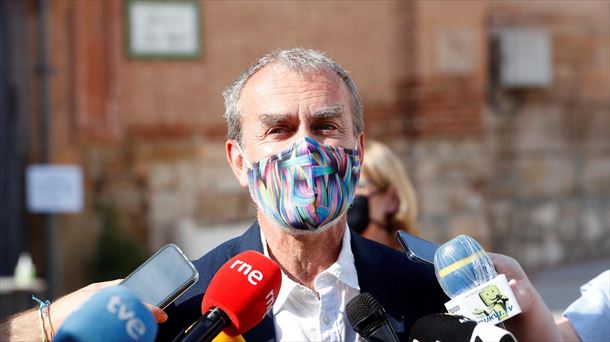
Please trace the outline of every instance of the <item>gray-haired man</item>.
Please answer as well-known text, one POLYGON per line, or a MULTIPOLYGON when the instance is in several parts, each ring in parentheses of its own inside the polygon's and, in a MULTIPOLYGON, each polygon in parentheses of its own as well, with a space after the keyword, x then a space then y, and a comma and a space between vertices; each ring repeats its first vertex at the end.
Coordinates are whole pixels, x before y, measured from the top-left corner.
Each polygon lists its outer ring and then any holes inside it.
POLYGON ((347 227, 345 214, 354 196, 364 152, 363 105, 355 85, 345 70, 322 53, 314 50, 290 49, 265 55, 249 68, 224 92, 228 130, 226 149, 227 159, 237 179, 243 187, 248 187, 253 200, 257 205, 257 222, 242 236, 224 243, 195 262, 200 272, 200 281, 168 309, 169 321, 161 325, 161 338, 169 338, 202 315, 199 309, 203 293, 218 268, 233 255, 248 249, 258 250, 277 262, 282 270, 282 287, 272 311, 261 323, 245 335, 246 340, 300 340, 354 341, 358 338, 347 319, 344 305, 361 292, 369 292, 381 303, 399 337, 406 338, 411 324, 422 315, 442 311, 445 297, 436 281, 432 267, 410 262, 403 254, 354 234, 347 227))

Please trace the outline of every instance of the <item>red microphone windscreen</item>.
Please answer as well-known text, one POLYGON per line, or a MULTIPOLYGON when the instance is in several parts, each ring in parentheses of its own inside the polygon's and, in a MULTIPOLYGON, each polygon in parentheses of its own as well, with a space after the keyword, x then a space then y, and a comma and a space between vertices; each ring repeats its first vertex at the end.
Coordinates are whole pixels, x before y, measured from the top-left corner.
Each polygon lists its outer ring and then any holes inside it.
POLYGON ((231 319, 231 325, 224 330, 228 334, 233 336, 240 335, 251 329, 262 320, 267 312, 272 308, 281 287, 281 272, 279 266, 270 259, 255 251, 250 250, 241 253, 228 260, 217 272, 210 283, 202 301, 202 314, 206 314, 208 310, 215 307, 221 309, 231 319))

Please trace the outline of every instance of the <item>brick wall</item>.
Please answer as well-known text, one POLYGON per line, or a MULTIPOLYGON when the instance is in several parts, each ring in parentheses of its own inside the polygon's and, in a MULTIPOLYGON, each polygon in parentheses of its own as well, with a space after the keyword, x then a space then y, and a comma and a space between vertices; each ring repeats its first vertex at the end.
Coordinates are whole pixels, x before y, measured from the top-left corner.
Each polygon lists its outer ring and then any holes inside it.
MULTIPOLYGON (((64 215, 59 218, 64 286, 70 290, 86 281, 88 263, 99 229, 98 208, 110 202, 119 208, 126 231, 154 250, 170 239, 176 222, 187 217, 206 226, 253 219, 254 209, 248 194, 234 179, 224 157, 225 128, 221 92, 234 77, 258 56, 273 49, 300 46, 323 50, 350 70, 360 86, 371 113, 366 120, 374 120, 376 108, 393 108, 401 92, 396 88, 397 78, 412 73, 409 46, 412 4, 397 2, 263 2, 201 2, 202 34, 202 58, 195 60, 154 60, 128 59, 123 47, 125 34, 123 2, 118 1, 78 1, 60 0, 49 3, 49 30, 51 73, 53 161, 57 163, 79 163, 85 172, 86 210, 78 215, 64 215), (77 266, 70 260, 83 260, 77 266)), ((390 121, 401 118, 392 112, 390 121)))
POLYGON ((246 189, 238 187, 224 158, 224 128, 221 90, 260 54, 278 48, 301 46, 323 50, 349 70, 359 86, 365 101, 367 135, 384 140, 399 152, 416 184, 422 206, 420 221, 425 236, 440 242, 465 231, 479 239, 489 248, 524 256, 520 261, 533 267, 597 255, 608 243, 608 92, 608 4, 604 2, 475 2, 438 1, 386 2, 289 2, 261 1, 201 2, 203 57, 193 61, 127 59, 123 46, 125 34, 122 1, 78 1, 60 0, 49 2, 49 29, 53 126, 53 162, 81 163, 85 172, 86 208, 82 214, 59 217, 66 291, 86 282, 86 269, 99 228, 98 207, 107 202, 120 207, 126 230, 153 250, 170 238, 176 222, 186 217, 206 226, 250 220, 255 212, 246 189), (540 24, 552 33, 555 81, 548 90, 499 91, 500 106, 488 101, 490 84, 490 40, 496 30, 506 24, 540 24), (591 244, 577 250, 568 243, 576 235, 591 244), (596 249, 589 248, 595 240, 602 246, 596 249))

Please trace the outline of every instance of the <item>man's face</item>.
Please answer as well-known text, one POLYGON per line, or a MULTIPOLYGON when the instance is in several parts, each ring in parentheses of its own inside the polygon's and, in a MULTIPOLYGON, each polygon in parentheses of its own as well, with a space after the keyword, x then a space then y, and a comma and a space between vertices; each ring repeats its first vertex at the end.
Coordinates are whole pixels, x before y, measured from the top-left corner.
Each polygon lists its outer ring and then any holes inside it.
MULTIPOLYGON (((249 79, 242 91, 240 104, 241 104, 243 147, 249 160, 255 162, 288 148, 292 143, 306 136, 325 144, 353 149, 357 146, 362 151, 364 140, 362 132, 356 137, 353 130, 353 116, 349 89, 334 71, 324 70, 303 76, 277 65, 269 65, 256 73, 249 79)), ((244 166, 236 154, 234 142, 227 142, 228 158, 242 186, 247 186, 247 177, 244 166)))

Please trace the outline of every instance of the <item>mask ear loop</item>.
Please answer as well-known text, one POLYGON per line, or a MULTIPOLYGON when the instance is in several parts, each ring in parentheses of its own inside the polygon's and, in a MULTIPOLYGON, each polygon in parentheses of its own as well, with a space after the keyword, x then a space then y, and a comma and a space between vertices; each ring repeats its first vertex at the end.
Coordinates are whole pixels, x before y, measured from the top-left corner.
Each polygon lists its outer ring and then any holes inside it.
POLYGON ((248 169, 252 169, 252 164, 249 160, 246 154, 242 148, 241 147, 239 142, 237 142, 236 145, 238 149, 242 155, 243 160, 244 160, 246 165, 248 169))

